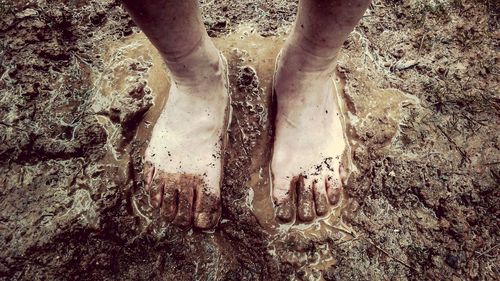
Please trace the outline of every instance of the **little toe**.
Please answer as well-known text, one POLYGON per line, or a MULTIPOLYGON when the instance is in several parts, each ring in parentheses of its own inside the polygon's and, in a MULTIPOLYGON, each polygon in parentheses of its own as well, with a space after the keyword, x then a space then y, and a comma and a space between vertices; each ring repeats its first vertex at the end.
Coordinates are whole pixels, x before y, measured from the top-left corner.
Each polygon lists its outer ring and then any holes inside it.
POLYGON ((275 203, 276 217, 282 222, 287 223, 292 221, 295 216, 294 195, 292 192, 292 185, 294 188, 297 180, 290 180, 292 181, 284 180, 276 181, 274 184, 273 195, 275 203))
POLYGON ((321 180, 317 179, 314 182, 313 190, 314 192, 314 200, 316 209, 316 213, 318 216, 322 216, 328 213, 330 208, 327 196, 326 188, 326 184, 325 180, 321 180))
POLYGON ((160 215, 164 218, 166 222, 171 222, 175 218, 177 210, 178 192, 176 182, 169 179, 165 179, 163 195, 163 201, 161 210, 160 215))
POLYGON ((144 186, 147 192, 151 188, 151 184, 152 184, 155 171, 155 167, 149 162, 146 162, 144 165, 143 170, 143 174, 144 186))
POLYGON ((331 205, 335 205, 339 202, 342 189, 342 184, 340 180, 338 173, 336 176, 331 175, 327 176, 326 183, 326 188, 328 199, 331 205))
POLYGON ((178 192, 177 213, 173 222, 174 224, 185 227, 190 225, 192 221, 193 211, 193 201, 194 193, 193 189, 192 180, 183 177, 177 181, 178 186, 177 188, 178 192))
POLYGON ((315 212, 313 190, 313 181, 312 177, 301 176, 297 183, 298 197, 298 216, 301 221, 308 222, 312 221, 315 217, 315 212))
POLYGON ((211 189, 206 187, 200 182, 195 189, 196 193, 195 197, 196 199, 195 206, 194 223, 195 227, 202 229, 208 229, 212 228, 216 226, 219 220, 221 211, 220 204, 220 197, 218 193, 215 189, 211 189))
POLYGON ((153 207, 156 208, 161 207, 163 196, 163 189, 164 183, 163 178, 159 177, 153 179, 148 189, 150 202, 153 207))

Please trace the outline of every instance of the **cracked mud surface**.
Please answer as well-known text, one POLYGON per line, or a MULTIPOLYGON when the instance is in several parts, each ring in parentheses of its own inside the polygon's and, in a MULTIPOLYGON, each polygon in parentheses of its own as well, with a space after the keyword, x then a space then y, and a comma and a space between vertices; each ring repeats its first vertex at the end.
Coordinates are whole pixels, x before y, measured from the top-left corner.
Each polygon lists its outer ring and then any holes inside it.
POLYGON ((350 175, 340 205, 330 217, 312 226, 275 224, 269 199, 268 165, 272 115, 270 89, 275 55, 295 15, 296 1, 201 1, 206 27, 229 61, 233 108, 222 195, 222 221, 211 234, 184 230, 159 224, 144 202, 140 180, 141 154, 152 123, 167 96, 169 82, 158 56, 115 1, 41 1, 0 2, 0 280, 415 280, 494 280, 498 274, 500 151, 498 132, 500 128, 498 4, 493 1, 374 1, 363 20, 344 45, 337 69, 337 87, 342 98, 349 148, 350 175))

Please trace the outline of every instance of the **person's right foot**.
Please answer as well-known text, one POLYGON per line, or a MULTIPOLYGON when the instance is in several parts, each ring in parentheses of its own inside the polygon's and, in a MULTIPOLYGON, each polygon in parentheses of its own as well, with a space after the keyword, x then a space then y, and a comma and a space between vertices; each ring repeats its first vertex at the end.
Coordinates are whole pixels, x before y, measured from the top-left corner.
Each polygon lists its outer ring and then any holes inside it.
POLYGON ((218 222, 220 215, 220 188, 222 173, 223 138, 226 132, 225 121, 228 102, 227 67, 223 57, 207 37, 192 50, 173 61, 166 61, 173 75, 168 100, 157 122, 154 126, 151 138, 145 154, 145 186, 149 193, 152 205, 159 209, 161 216, 167 221, 182 226, 188 226, 193 223, 195 227, 206 229, 214 227, 218 222))
POLYGON ((276 208, 276 215, 282 222, 290 222, 297 216, 299 220, 307 222, 311 221, 317 216, 322 216, 328 214, 330 206, 338 202, 342 186, 340 160, 346 146, 340 116, 340 112, 335 100, 335 88, 332 76, 335 65, 335 53, 330 48, 324 51, 325 56, 319 55, 298 44, 294 44, 292 40, 288 40, 278 59, 274 88, 277 104, 277 110, 275 124, 275 137, 271 167, 273 179, 273 197, 276 208))

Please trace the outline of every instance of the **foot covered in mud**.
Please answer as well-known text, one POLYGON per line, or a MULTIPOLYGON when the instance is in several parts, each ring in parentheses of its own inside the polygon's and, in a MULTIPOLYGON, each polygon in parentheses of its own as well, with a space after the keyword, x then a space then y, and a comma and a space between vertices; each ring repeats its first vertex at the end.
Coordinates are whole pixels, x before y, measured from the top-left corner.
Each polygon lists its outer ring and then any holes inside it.
POLYGON ((211 42, 207 40, 199 45, 191 52, 173 61, 166 60, 172 75, 172 83, 167 103, 154 127, 150 141, 145 154, 145 165, 144 174, 145 186, 150 195, 151 204, 159 211, 161 217, 168 222, 185 227, 192 225, 201 229, 208 229, 217 225, 220 215, 220 188, 222 173, 223 140, 226 132, 225 122, 228 103, 227 66, 222 56, 211 42))
POLYGON ((335 86, 332 77, 335 64, 335 57, 325 59, 292 44, 286 44, 278 58, 274 83, 275 96, 277 100, 277 108, 275 124, 275 137, 271 167, 273 178, 273 198, 275 205, 277 218, 284 222, 293 221, 297 216, 300 221, 309 222, 313 220, 318 216, 328 215, 331 206, 338 203, 342 187, 343 172, 340 166, 341 158, 345 148, 345 142, 340 114, 335 95, 335 86))

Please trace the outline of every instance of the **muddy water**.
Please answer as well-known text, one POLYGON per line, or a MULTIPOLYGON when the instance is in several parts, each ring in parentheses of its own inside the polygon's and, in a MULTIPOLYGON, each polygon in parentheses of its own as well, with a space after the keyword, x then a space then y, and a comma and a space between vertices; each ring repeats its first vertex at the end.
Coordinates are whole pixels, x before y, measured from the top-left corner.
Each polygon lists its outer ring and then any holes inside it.
MULTIPOLYGON (((111 166, 121 166, 124 178, 130 178, 127 167, 130 160, 130 151, 131 147, 123 144, 122 124, 112 121, 110 115, 110 108, 126 108, 128 105, 118 103, 119 97, 129 95, 132 86, 144 83, 153 96, 153 106, 147 111, 138 127, 135 139, 144 142, 149 138, 151 130, 163 107, 168 97, 168 91, 170 87, 170 82, 168 71, 163 63, 159 54, 143 34, 136 33, 131 36, 124 38, 119 41, 112 41, 106 45, 101 56, 104 60, 103 70, 93 77, 93 86, 97 95, 93 96, 91 103, 97 119, 101 123, 108 133, 107 154, 103 161, 111 166)), ((140 191, 134 197, 131 201, 134 212, 142 220, 144 225, 149 225, 152 221, 152 211, 148 206, 147 195, 140 191)))
MULTIPOLYGON (((215 43, 228 60, 230 69, 236 69, 238 65, 252 68, 259 80, 259 89, 265 96, 263 102, 264 110, 262 116, 264 122, 263 129, 252 152, 251 176, 246 185, 250 188, 246 202, 260 224, 270 235, 268 250, 270 254, 280 256, 283 260, 295 265, 304 271, 306 280, 322 280, 318 272, 336 264, 327 243, 320 244, 318 251, 312 257, 299 249, 295 251, 283 250, 283 241, 298 240, 326 241, 331 238, 340 243, 356 238, 355 232, 348 226, 342 222, 342 214, 351 208, 350 200, 343 195, 338 206, 334 208, 328 216, 320 218, 311 224, 303 224, 299 222, 280 224, 275 220, 271 196, 271 185, 269 164, 271 155, 271 124, 267 108, 271 107, 271 93, 275 59, 286 37, 260 37, 251 26, 242 26, 237 31, 225 37, 214 39, 215 43)), ((113 104, 114 96, 126 93, 129 85, 144 78, 154 98, 153 105, 145 115, 137 131, 135 139, 145 143, 149 137, 153 126, 167 100, 170 84, 168 72, 159 54, 141 32, 109 45, 105 55, 109 59, 104 74, 95 78, 95 86, 101 94, 93 104, 96 112, 113 104), (139 73, 135 68, 142 69, 139 73)), ((407 102, 415 103, 410 98, 397 90, 377 88, 365 77, 365 93, 353 97, 349 95, 348 83, 338 74, 335 79, 337 97, 342 113, 348 146, 344 159, 348 172, 355 174, 357 170, 351 159, 351 150, 362 145, 359 139, 360 128, 374 126, 373 120, 383 118, 390 129, 393 137, 396 133, 402 107, 407 102)), ((99 122, 104 125, 110 136, 108 161, 116 163, 126 164, 129 160, 126 153, 120 146, 120 140, 112 138, 120 128, 106 117, 98 115, 99 122)), ((154 220, 145 202, 146 195, 140 192, 132 201, 134 212, 148 224, 154 220)), ((233 94, 240 90, 233 74, 230 84, 233 94)), ((347 59, 341 55, 340 60, 347 59)))

